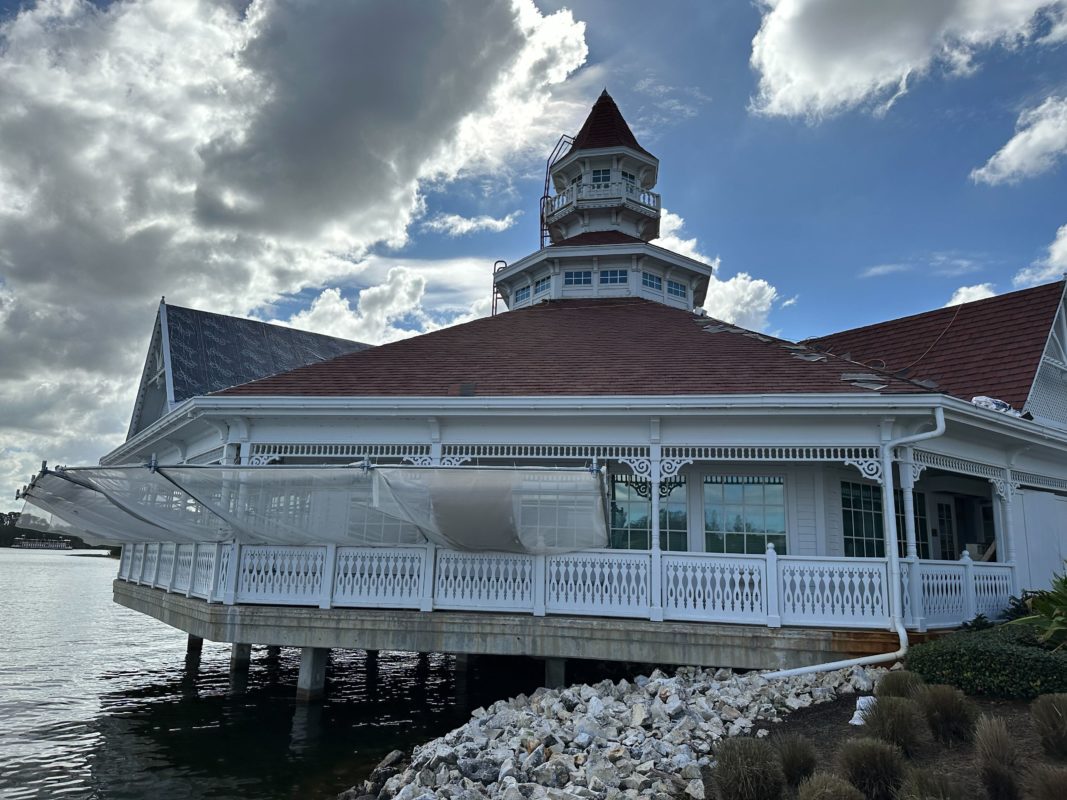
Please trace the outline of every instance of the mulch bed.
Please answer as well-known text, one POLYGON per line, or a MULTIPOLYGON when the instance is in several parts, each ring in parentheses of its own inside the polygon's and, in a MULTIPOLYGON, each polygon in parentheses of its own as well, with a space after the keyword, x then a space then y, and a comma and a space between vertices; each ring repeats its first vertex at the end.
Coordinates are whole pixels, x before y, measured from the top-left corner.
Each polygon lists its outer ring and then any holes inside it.
MULTIPOLYGON (((833 771, 837 750, 844 741, 864 736, 865 727, 848 724, 855 711, 857 696, 846 696, 831 702, 813 706, 793 712, 779 724, 759 725, 756 729, 765 728, 773 734, 796 733, 809 740, 816 750, 821 770, 833 771)), ((1023 775, 1033 765, 1047 762, 1031 723, 1028 702, 973 698, 980 714, 998 717, 1004 721, 1015 740, 1024 764, 1023 775)), ((974 746, 969 742, 947 746, 934 741, 927 753, 909 761, 914 765, 933 769, 949 776, 963 788, 965 797, 985 797, 974 764, 974 746)))

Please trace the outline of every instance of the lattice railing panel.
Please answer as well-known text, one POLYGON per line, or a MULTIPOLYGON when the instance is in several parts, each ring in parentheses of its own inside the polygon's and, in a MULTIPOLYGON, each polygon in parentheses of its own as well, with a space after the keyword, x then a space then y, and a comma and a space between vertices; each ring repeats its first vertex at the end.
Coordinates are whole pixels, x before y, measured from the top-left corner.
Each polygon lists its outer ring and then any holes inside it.
POLYGON ((174 563, 176 548, 176 543, 163 543, 160 547, 159 561, 154 584, 157 587, 168 587, 174 563))
POLYGON ((241 550, 237 589, 237 602, 262 603, 266 602, 295 605, 317 604, 322 596, 326 551, 325 547, 244 546, 241 550))
POLYGON ((663 606, 665 619, 691 619, 709 621, 740 621, 756 623, 766 620, 766 559, 707 555, 703 554, 664 554, 662 558, 663 568, 662 590, 664 599, 663 606))
POLYGON ((434 606, 439 608, 470 609, 532 610, 534 606, 534 556, 521 554, 438 551, 434 592, 434 606))
MULTIPOLYGON (((211 583, 215 562, 216 545, 210 544, 203 544, 198 549, 194 567, 192 588, 190 592, 193 596, 208 599, 211 589, 211 583)), ((222 551, 225 555, 224 564, 220 566, 220 575, 229 561, 229 547, 223 547, 222 551)))
POLYGON ((870 559, 804 559, 797 557, 780 557, 778 565, 781 624, 824 624, 829 626, 884 627, 888 625, 889 609, 887 570, 885 561, 870 559))
POLYGON ((548 612, 609 615, 614 616, 646 616, 649 611, 651 557, 648 553, 610 552, 601 551, 594 553, 577 553, 547 558, 546 567, 546 608, 548 612))
POLYGON ((145 548, 143 570, 143 582, 150 585, 154 582, 159 557, 160 547, 160 543, 149 543, 145 548))
POLYGON ((976 564, 972 567, 973 571, 975 594, 975 608, 976 614, 982 614, 991 619, 999 619, 1007 608, 1012 594, 1011 566, 1004 564, 976 564))
POLYGON ((120 561, 119 577, 123 579, 129 579, 134 552, 138 545, 127 544, 122 546, 120 561))
POLYGON ((333 589, 333 604, 340 606, 384 607, 393 608, 418 608, 424 578, 423 573, 426 560, 426 548, 337 547, 333 589))
POLYGON ((919 564, 924 614, 928 626, 958 625, 965 618, 965 567, 957 562, 938 562, 924 561, 919 564))
POLYGON ((178 546, 175 557, 177 562, 174 575, 174 582, 173 587, 174 591, 184 592, 188 591, 192 577, 194 552, 195 546, 191 544, 182 544, 178 546))
POLYGON ((131 565, 128 576, 131 581, 135 581, 139 580, 141 574, 145 550, 146 546, 142 544, 128 545, 132 548, 131 565))

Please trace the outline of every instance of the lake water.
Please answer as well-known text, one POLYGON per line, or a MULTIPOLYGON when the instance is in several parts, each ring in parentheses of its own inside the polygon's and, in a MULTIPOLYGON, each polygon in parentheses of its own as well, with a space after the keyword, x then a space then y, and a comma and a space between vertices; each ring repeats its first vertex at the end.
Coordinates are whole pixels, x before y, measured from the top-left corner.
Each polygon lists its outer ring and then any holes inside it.
POLYGON ((284 648, 277 659, 269 659, 265 648, 255 648, 247 685, 240 694, 231 690, 228 673, 229 645, 205 642, 199 665, 186 665, 184 633, 111 602, 111 585, 119 562, 93 554, 0 549, 0 798, 93 798, 97 800, 196 798, 302 798, 328 798, 363 779, 380 758, 394 748, 405 749, 439 735, 467 721, 471 708, 536 688, 544 674, 537 663, 523 659, 477 659, 458 681, 451 656, 380 653, 376 665, 361 651, 334 651, 327 672, 327 699, 305 707, 293 701, 300 651, 284 648))

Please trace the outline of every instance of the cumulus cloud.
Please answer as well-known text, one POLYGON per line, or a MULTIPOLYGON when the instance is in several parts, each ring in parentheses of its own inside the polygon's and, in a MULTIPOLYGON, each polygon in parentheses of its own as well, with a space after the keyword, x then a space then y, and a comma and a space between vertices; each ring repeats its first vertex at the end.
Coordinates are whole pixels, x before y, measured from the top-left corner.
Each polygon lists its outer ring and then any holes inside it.
POLYGON ((1053 169, 1067 153, 1067 97, 1049 97, 1036 107, 1022 112, 1018 119, 1014 136, 989 159, 985 165, 970 172, 973 181, 992 185, 1004 183, 1015 183, 1025 178, 1033 177, 1053 169))
POLYGON ((896 0, 892 2, 856 2, 852 0, 762 0, 763 19, 752 44, 751 64, 759 76, 759 86, 751 108, 763 114, 815 118, 858 107, 884 111, 906 92, 910 83, 937 68, 953 75, 974 72, 981 51, 996 46, 1015 47, 1035 41, 1051 42, 1052 33, 1040 39, 1041 22, 1061 20, 1063 0, 896 0))
MULTIPOLYGON (((251 4, 138 0, 98 7, 84 0, 43 0, 0 23, 0 454, 0 489, 22 482, 43 456, 69 462, 89 462, 119 442, 125 429, 158 298, 226 313, 249 314, 296 293, 361 279, 374 288, 355 310, 383 339, 407 328, 394 308, 449 289, 422 284, 406 273, 371 275, 374 249, 403 243, 423 207, 422 193, 460 177, 490 176, 497 186, 535 154, 539 161, 561 131, 575 128, 586 108, 560 92, 560 85, 587 57, 583 26, 566 10, 543 16, 531 1, 458 0, 428 4, 411 0, 350 4, 254 0, 251 4)), ((319 295, 319 319, 342 298, 319 295)))
POLYGON ((948 307, 983 299, 990 297, 995 296, 996 292, 992 283, 984 283, 968 286, 962 286, 956 289, 949 301, 943 307, 948 307))
MULTIPOLYGON (((740 272, 725 280, 714 275, 710 278, 706 299, 703 307, 711 317, 743 327, 755 330, 764 330, 768 327, 769 315, 779 295, 776 288, 763 279, 753 277, 745 272, 740 272)), ((683 237, 684 219, 664 208, 661 213, 661 234, 654 244, 711 265, 718 271, 721 259, 709 257, 701 252, 697 239, 683 237)))
POLYGON ((1013 278, 1013 283, 1016 287, 1023 288, 1061 279, 1067 271, 1067 224, 1059 228, 1053 241, 1049 246, 1045 257, 1036 261, 1031 265, 1020 270, 1013 278))
POLYGON ((451 237, 456 237, 484 231, 495 232, 502 232, 513 227, 522 212, 518 210, 508 214, 502 218, 496 218, 486 215, 482 215, 475 217, 465 217, 454 214, 443 213, 435 216, 424 223, 422 227, 426 230, 446 234, 451 237))

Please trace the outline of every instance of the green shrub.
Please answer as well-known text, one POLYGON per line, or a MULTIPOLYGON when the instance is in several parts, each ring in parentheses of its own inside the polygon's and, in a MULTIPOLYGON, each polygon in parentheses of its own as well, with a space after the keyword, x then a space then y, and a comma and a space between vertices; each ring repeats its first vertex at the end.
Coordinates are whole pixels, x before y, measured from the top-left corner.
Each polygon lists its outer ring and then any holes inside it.
POLYGON ((834 775, 827 773, 816 773, 800 785, 797 794, 797 800, 864 800, 864 795, 856 787, 844 780, 834 775))
POLYGON ((1067 645, 1067 575, 1060 574, 1053 577, 1050 589, 1033 592, 1027 602, 1032 615, 1013 621, 1013 625, 1030 622, 1040 630, 1038 639, 1057 650, 1067 645))
POLYGON ((874 705, 862 712, 867 734, 897 746, 905 754, 912 757, 929 747, 930 742, 929 731, 921 709, 917 702, 910 699, 890 696, 878 698, 874 705))
POLYGON ((786 783, 791 787, 795 788, 813 773, 817 765, 817 757, 814 747, 808 739, 798 734, 785 734, 775 738, 774 743, 778 753, 786 783))
POLYGON ((897 794, 897 800, 965 800, 964 793, 956 779, 932 769, 921 769, 917 768, 911 770, 897 794))
POLYGON ((1049 765, 1039 765, 1030 771, 1027 782, 1030 797, 1034 800, 1063 800, 1067 795, 1067 768, 1049 765))
POLYGON ((1067 694, 1051 694, 1040 696, 1033 701, 1030 708, 1033 724, 1046 754, 1057 759, 1067 759, 1067 694))
POLYGON ((888 697, 914 698, 925 685, 923 678, 916 673, 906 670, 896 670, 884 675, 875 688, 875 695, 880 698, 888 697))
POLYGON ((838 760, 841 772, 868 800, 893 800, 896 792, 904 780, 906 768, 904 758, 899 748, 878 739, 862 737, 847 741, 841 747, 838 754, 838 760))
POLYGON ((1000 719, 984 716, 977 723, 975 734, 975 760, 979 778, 989 800, 1019 800, 1021 793, 1017 776, 1019 765, 1019 756, 1015 743, 1004 722, 1000 719))
POLYGON ((772 746, 765 741, 751 738, 737 738, 723 741, 717 750, 716 757, 715 778, 718 785, 722 800, 780 800, 785 782, 780 763, 772 746))
POLYGON ((975 705, 957 688, 941 684, 926 686, 917 699, 925 715, 931 733, 935 739, 945 743, 969 740, 973 733, 976 716, 975 705))
POLYGON ((906 658, 908 668, 922 676, 928 682, 954 685, 967 694, 1028 699, 1048 692, 1067 692, 1067 649, 1052 652, 1039 639, 1040 630, 1025 624, 1012 624, 972 633, 956 633, 918 645, 911 649, 906 658))

